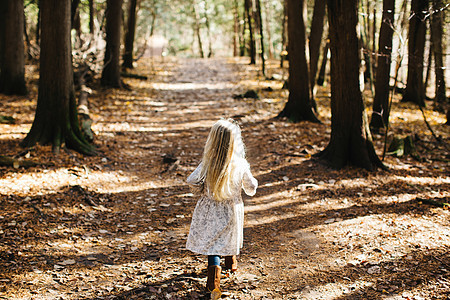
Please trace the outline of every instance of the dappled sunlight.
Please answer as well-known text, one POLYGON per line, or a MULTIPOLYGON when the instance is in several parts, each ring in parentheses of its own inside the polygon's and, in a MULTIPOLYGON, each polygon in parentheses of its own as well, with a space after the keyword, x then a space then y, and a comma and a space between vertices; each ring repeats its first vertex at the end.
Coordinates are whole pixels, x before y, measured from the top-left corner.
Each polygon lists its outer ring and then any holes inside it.
POLYGON ((235 85, 231 83, 227 82, 216 82, 212 83, 198 82, 194 82, 180 83, 174 82, 176 83, 150 83, 148 87, 158 90, 174 91, 203 90, 201 89, 211 90, 230 89, 235 87, 235 85))
POLYGON ((11 174, 0 179, 0 194, 9 195, 7 194, 26 195, 33 196, 48 193, 54 193, 67 186, 68 181, 71 186, 76 185, 86 186, 93 190, 103 193, 114 193, 145 190, 145 189, 159 187, 165 187, 168 185, 162 180, 140 180, 135 175, 131 175, 120 170, 116 171, 106 171, 77 168, 71 169, 62 168, 53 170, 44 170, 22 174, 11 174))
POLYGON ((344 297, 350 293, 358 292, 359 290, 372 287, 374 283, 369 281, 359 280, 354 282, 347 278, 347 280, 338 282, 331 283, 327 283, 323 285, 315 286, 312 287, 308 286, 303 289, 300 293, 294 293, 293 296, 301 297, 304 299, 319 299, 328 300, 341 299, 341 297, 344 297))

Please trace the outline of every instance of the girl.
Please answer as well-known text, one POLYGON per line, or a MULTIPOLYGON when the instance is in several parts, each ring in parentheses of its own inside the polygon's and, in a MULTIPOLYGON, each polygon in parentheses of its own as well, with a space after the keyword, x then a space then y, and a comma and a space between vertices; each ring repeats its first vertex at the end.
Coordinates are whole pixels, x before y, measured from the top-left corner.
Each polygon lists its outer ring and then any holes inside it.
POLYGON ((208 255, 208 265, 207 290, 211 295, 211 299, 217 299, 221 297, 220 284, 221 269, 220 264, 220 257, 225 255, 225 269, 235 273, 237 269, 236 256, 243 244, 244 207, 240 191, 242 187, 247 195, 252 196, 256 193, 258 183, 250 171, 250 167, 245 157, 245 150, 239 126, 231 119, 227 120, 220 120, 213 125, 207 139, 201 163, 188 178, 187 182, 197 187, 200 197, 193 214, 189 235, 187 241, 186 248, 200 254, 208 255))

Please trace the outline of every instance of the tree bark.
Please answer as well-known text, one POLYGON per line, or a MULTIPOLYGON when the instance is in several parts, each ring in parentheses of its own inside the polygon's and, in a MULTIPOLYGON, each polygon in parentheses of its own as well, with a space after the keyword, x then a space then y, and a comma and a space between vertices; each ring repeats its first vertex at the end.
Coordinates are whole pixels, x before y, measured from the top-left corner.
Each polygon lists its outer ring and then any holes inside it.
POLYGON ((287 6, 287 0, 282 0, 283 4, 283 14, 281 30, 282 30, 281 35, 281 48, 282 50, 280 56, 280 68, 283 68, 284 66, 284 62, 285 56, 282 52, 287 51, 287 6))
POLYGON ((76 29, 75 25, 74 27, 74 22, 77 14, 78 8, 80 1, 81 0, 72 0, 71 7, 71 20, 72 28, 76 29))
POLYGON ((442 44, 443 34, 443 20, 445 20, 445 9, 442 0, 433 0, 433 3, 431 19, 431 36, 433 47, 435 67, 435 103, 437 108, 442 108, 439 110, 445 111, 445 107, 450 104, 448 98, 446 96, 446 85, 444 73, 445 68, 443 61, 443 48, 442 44))
POLYGON ((208 53, 207 57, 209 58, 213 56, 212 43, 211 29, 208 12, 208 4, 207 0, 204 0, 204 10, 205 26, 207 31, 208 41, 208 53))
POLYGON ((389 112, 390 71, 391 63, 392 43, 394 23, 395 0, 383 0, 383 7, 382 20, 379 37, 378 54, 378 66, 376 71, 375 94, 373 105, 373 111, 370 126, 375 129, 385 128, 388 124, 390 111, 389 112))
POLYGON ((200 56, 202 58, 204 58, 205 57, 203 49, 202 38, 201 40, 200 23, 200 18, 197 7, 196 6, 196 1, 194 0, 192 2, 192 6, 194 17, 194 36, 197 38, 200 56))
POLYGON ((408 44, 408 63, 407 82, 402 101, 415 103, 421 106, 425 106, 425 98, 423 77, 424 59, 424 51, 426 31, 426 20, 425 16, 428 10, 428 0, 411 0, 411 14, 409 23, 408 44))
POLYGON ((136 14, 137 0, 129 0, 127 27, 125 35, 125 48, 123 56, 123 67, 133 69, 133 60, 134 44, 136 25, 136 14))
POLYGON ((264 34, 262 21, 262 17, 260 0, 255 0, 256 2, 256 14, 257 22, 259 30, 260 38, 260 49, 261 53, 260 53, 262 68, 262 73, 264 77, 265 75, 265 58, 264 39, 264 34))
POLYGON ((102 86, 117 88, 121 88, 122 84, 120 74, 120 51, 121 31, 122 9, 122 0, 107 0, 106 21, 106 44, 104 60, 104 64, 102 72, 101 81, 102 86))
POLYGON ((256 64, 256 48, 255 41, 253 33, 252 16, 252 0, 244 0, 244 9, 248 27, 249 31, 249 38, 250 60, 250 64, 256 64))
POLYGON ((23 95, 27 94, 27 90, 25 80, 24 30, 24 4, 23 0, 17 0, 13 1, 3 1, 0 5, 0 92, 5 94, 12 95, 12 94, 23 95))
POLYGON ((273 13, 270 7, 270 5, 269 1, 265 1, 265 9, 266 13, 265 16, 266 32, 268 48, 267 50, 269 59, 273 59, 274 55, 274 50, 272 37, 271 30, 271 26, 270 22, 273 18, 273 13))
POLYGON ((30 147, 38 143, 43 145, 52 144, 54 153, 58 153, 62 145, 88 155, 95 154, 95 148, 84 139, 80 131, 76 107, 77 107, 74 92, 71 47, 71 18, 70 0, 41 0, 41 47, 39 89, 35 118, 29 133, 20 145, 30 147))
POLYGON ((318 156, 333 167, 338 169, 350 164, 373 171, 376 166, 383 166, 375 152, 367 124, 361 92, 359 88, 359 68, 360 64, 358 39, 356 34, 357 18, 357 0, 327 0, 330 37, 331 61, 331 110, 332 114, 331 137, 328 145, 318 156))
POLYGON ((329 39, 328 37, 325 45, 323 49, 321 66, 319 72, 317 79, 317 83, 319 86, 323 86, 325 81, 326 69, 327 64, 328 60, 328 54, 330 45, 329 44, 329 39))
POLYGON ((39 45, 40 43, 40 35, 41 13, 41 9, 40 0, 36 0, 38 12, 37 19, 36 30, 35 34, 36 44, 39 45))
POLYGON ((319 121, 312 110, 309 85, 308 65, 306 58, 306 45, 305 16, 305 4, 304 0, 288 0, 288 42, 289 64, 289 95, 288 100, 283 110, 279 113, 278 117, 286 117, 293 122, 306 121, 319 122, 319 121))
POLYGON ((315 97, 315 89, 314 89, 316 81, 317 69, 318 62, 320 51, 320 47, 323 33, 326 2, 322 0, 316 0, 314 4, 313 17, 312 16, 311 27, 309 37, 309 57, 310 61, 309 68, 311 96, 313 100, 315 97))
POLYGON ((238 5, 237 0, 234 0, 233 13, 234 22, 233 27, 233 56, 236 57, 238 56, 238 45, 240 45, 239 40, 239 20, 238 5))
POLYGON ((94 0, 89 0, 89 32, 91 35, 94 34, 94 17, 95 13, 94 8, 94 0))

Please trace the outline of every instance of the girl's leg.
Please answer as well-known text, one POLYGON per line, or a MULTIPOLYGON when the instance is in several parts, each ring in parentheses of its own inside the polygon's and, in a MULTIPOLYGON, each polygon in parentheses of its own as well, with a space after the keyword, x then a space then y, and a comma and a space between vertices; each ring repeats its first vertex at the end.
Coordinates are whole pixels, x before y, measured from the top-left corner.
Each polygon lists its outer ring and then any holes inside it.
POLYGON ((221 257, 218 255, 208 255, 208 266, 220 266, 220 261, 221 257))
POLYGON ((237 271, 237 259, 235 255, 231 256, 226 256, 225 259, 225 270, 229 270, 233 273, 237 271))
POLYGON ((209 255, 208 258, 208 268, 207 287, 207 291, 212 294, 211 295, 211 299, 219 299, 221 295, 220 286, 221 271, 220 262, 220 256, 216 255, 209 255))

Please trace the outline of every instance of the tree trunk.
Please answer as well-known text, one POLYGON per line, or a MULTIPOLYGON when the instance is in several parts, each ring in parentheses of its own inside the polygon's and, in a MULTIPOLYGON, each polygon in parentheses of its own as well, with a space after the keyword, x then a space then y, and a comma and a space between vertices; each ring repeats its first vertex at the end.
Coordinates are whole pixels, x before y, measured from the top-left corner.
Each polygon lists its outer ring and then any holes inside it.
POLYGON ((129 0, 128 14, 127 27, 125 35, 125 48, 123 56, 123 68, 133 68, 133 58, 134 44, 136 24, 136 14, 137 0, 129 0))
POLYGON ((250 61, 251 59, 250 64, 256 64, 256 48, 255 41, 253 33, 252 16, 252 0, 244 0, 244 4, 245 14, 247 21, 249 31, 249 35, 250 61))
POLYGON ((238 46, 240 45, 239 38, 239 18, 238 5, 237 0, 234 0, 233 13, 234 20, 233 33, 233 56, 236 57, 238 56, 238 46))
POLYGON ((283 110, 279 113, 278 117, 286 117, 293 122, 306 121, 319 122, 319 121, 312 110, 309 85, 308 68, 306 57, 306 45, 305 16, 305 4, 304 0, 288 0, 288 42, 289 64, 289 98, 283 110))
POLYGON ((283 14, 282 23, 281 42, 281 46, 282 50, 280 56, 280 68, 282 68, 284 67, 284 63, 285 55, 282 53, 287 50, 287 4, 287 0, 282 0, 283 4, 283 14))
POLYGON ((208 2, 205 0, 204 1, 204 12, 205 26, 207 31, 208 41, 208 53, 207 57, 209 58, 213 56, 212 43, 211 28, 208 13, 208 2))
POLYGON ((328 145, 318 156, 327 162, 333 167, 338 169, 350 164, 372 170, 377 166, 383 166, 376 154, 371 139, 367 124, 361 92, 359 86, 359 68, 360 64, 358 39, 356 34, 357 18, 357 0, 327 0, 330 37, 331 61, 331 110, 332 114, 331 137, 328 145))
POLYGON ((427 41, 428 43, 428 47, 426 67, 424 83, 424 97, 426 98, 428 86, 429 81, 432 67, 433 55, 433 43, 431 35, 431 22, 430 18, 428 18, 430 26, 430 31, 428 35, 426 36, 425 49, 427 49, 427 41))
POLYGON ((13 95, 11 94, 23 95, 27 93, 27 90, 25 80, 25 66, 24 43, 24 1, 14 0, 16 1, 3 1, 0 5, 0 92, 6 94, 13 95))
POLYGON ((237 22, 238 29, 237 27, 238 33, 238 42, 239 48, 238 50, 241 57, 245 56, 246 50, 246 45, 245 28, 246 30, 245 21, 245 12, 243 12, 241 20, 241 15, 239 11, 239 4, 237 0, 235 0, 235 6, 237 17, 238 24, 237 22))
POLYGON ((41 13, 41 9, 40 0, 36 0, 38 12, 37 19, 36 30, 35 34, 36 44, 39 45, 40 43, 40 35, 41 13))
POLYGON ((329 38, 327 38, 327 41, 323 49, 322 60, 321 65, 317 79, 317 83, 319 86, 323 86, 325 81, 326 70, 326 66, 328 61, 328 54, 330 45, 329 44, 329 38))
POLYGON ((74 23, 78 9, 78 8, 80 1, 81 0, 72 0, 71 7, 71 19, 72 29, 76 29, 76 26, 75 28, 74 23))
POLYGON ((320 47, 322 39, 324 23, 325 11, 326 2, 322 0, 316 0, 314 4, 314 8, 309 37, 309 55, 310 63, 309 68, 311 96, 313 100, 315 97, 315 88, 314 90, 316 80, 318 60, 319 59, 320 47))
POLYGON ((268 46, 268 55, 269 59, 273 59, 274 55, 274 50, 272 37, 271 30, 270 20, 274 19, 273 18, 272 13, 273 13, 270 7, 269 2, 270 1, 265 1, 265 6, 264 6, 266 14, 265 13, 266 18, 265 18, 267 42, 268 46))
POLYGON ((72 1, 72 14, 74 14, 72 17, 71 21, 72 25, 72 29, 75 29, 76 33, 75 46, 77 48, 81 48, 83 44, 82 35, 81 23, 80 10, 78 6, 78 5, 75 7, 73 6, 75 1, 73 3, 72 1), (75 9, 75 13, 73 10, 73 9, 75 9))
POLYGON ((265 76, 265 61, 264 38, 264 34, 262 21, 262 17, 260 0, 255 0, 256 2, 256 12, 257 22, 259 30, 260 38, 260 49, 261 53, 260 53, 262 65, 262 75, 265 76))
POLYGON ((194 17, 194 36, 197 38, 200 56, 202 58, 206 57, 205 56, 203 51, 203 47, 202 42, 200 28, 200 18, 197 7, 196 6, 196 1, 194 0, 192 2, 192 6, 194 17))
POLYGON ((409 23, 408 44, 408 65, 407 82, 402 101, 415 103, 421 106, 425 106, 424 96, 425 98, 423 77, 424 59, 424 52, 426 29, 426 16, 428 9, 428 0, 412 0, 411 5, 411 15, 409 23))
POLYGON ((92 36, 94 33, 94 17, 95 13, 94 8, 94 0, 89 0, 89 32, 92 36))
POLYGON ((375 129, 383 128, 387 126, 389 119, 389 102, 390 74, 392 45, 395 4, 395 0, 383 0, 383 6, 382 21, 380 30, 378 52, 378 66, 376 71, 375 94, 373 105, 373 111, 370 126, 375 129))
POLYGON ((444 6, 442 0, 433 0, 433 5, 431 19, 431 36, 433 47, 434 52, 435 72, 435 103, 437 107, 442 106, 440 110, 445 111, 445 106, 449 104, 446 95, 446 86, 444 72, 445 69, 443 61, 443 49, 442 45, 443 31, 443 23, 445 11, 444 6))
POLYGON ((83 137, 80 131, 76 107, 77 107, 74 93, 71 49, 71 9, 70 0, 41 0, 41 47, 39 89, 35 118, 29 133, 20 145, 30 147, 38 143, 43 145, 52 144, 54 153, 58 153, 61 146, 65 144, 69 148, 88 155, 95 154, 95 149, 83 137))
POLYGON ((122 84, 120 74, 120 51, 121 31, 122 9, 122 0, 107 0, 106 19, 106 44, 103 71, 102 69, 101 84, 104 86, 116 88, 121 88, 122 84))

